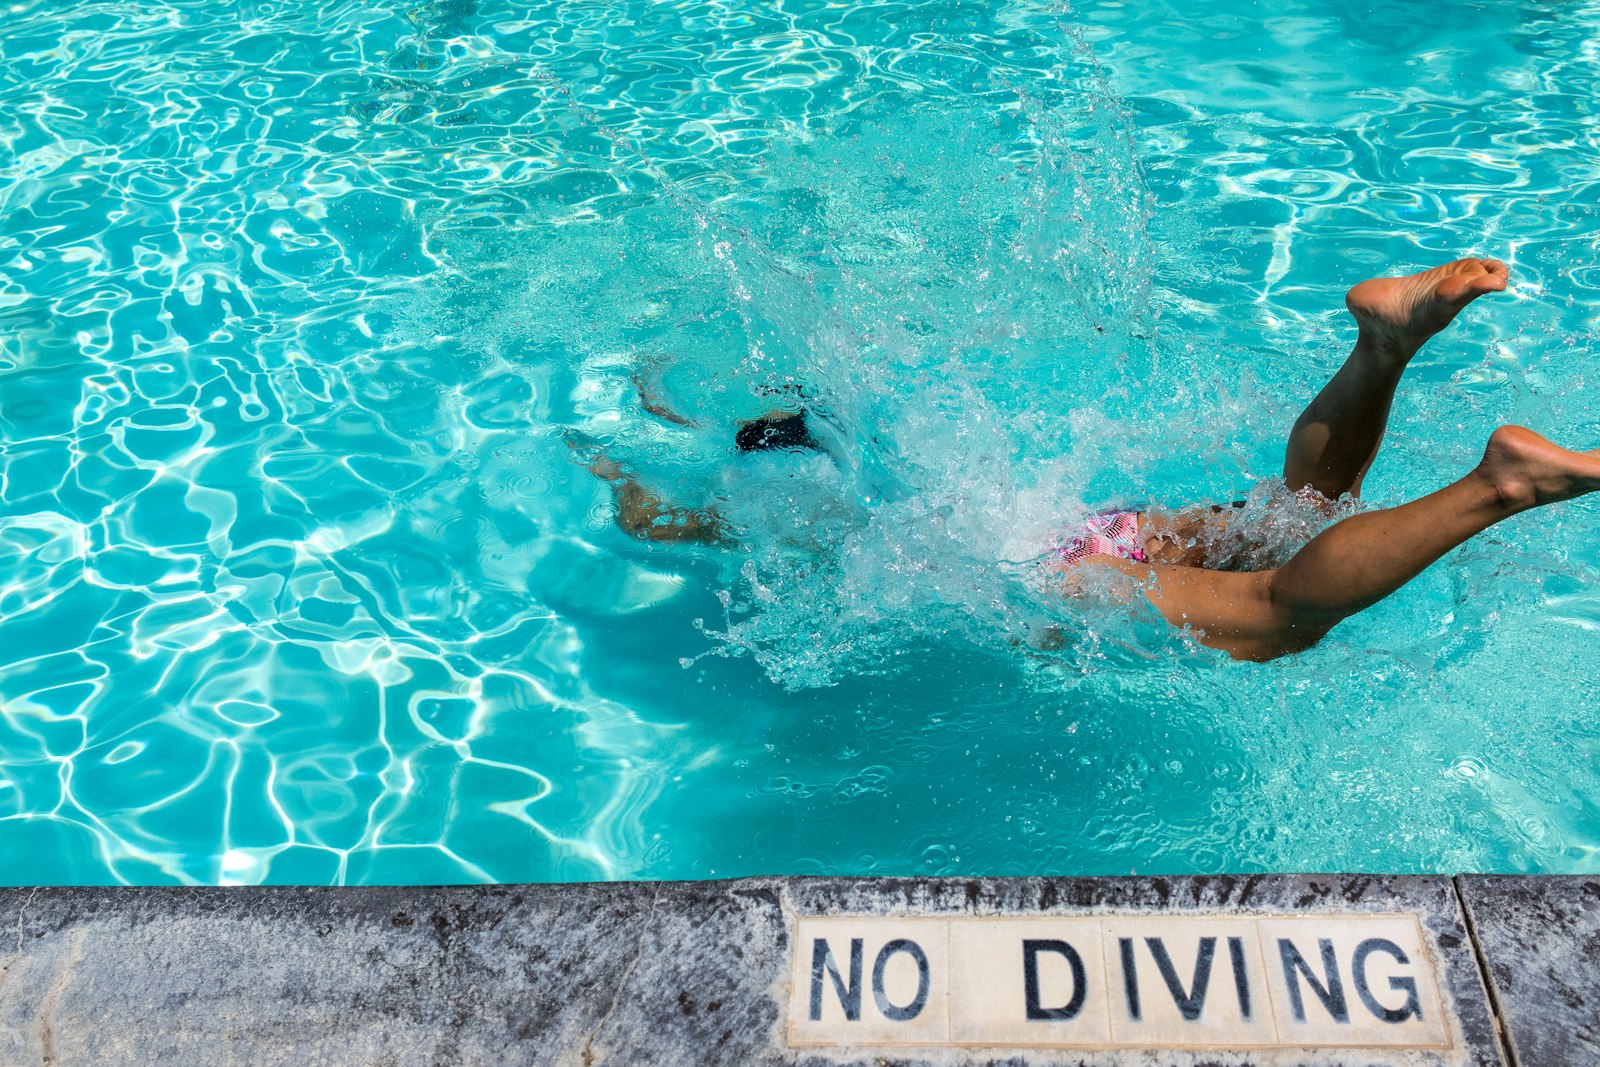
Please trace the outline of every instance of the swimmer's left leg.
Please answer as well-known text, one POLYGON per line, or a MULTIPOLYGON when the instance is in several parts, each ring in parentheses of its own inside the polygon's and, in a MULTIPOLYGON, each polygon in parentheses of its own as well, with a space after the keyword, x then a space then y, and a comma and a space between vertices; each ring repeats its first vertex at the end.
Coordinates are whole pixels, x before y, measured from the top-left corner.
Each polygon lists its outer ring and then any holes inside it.
POLYGON ((1200 640, 1239 659, 1266 660, 1310 648, 1337 623, 1388 596, 1455 547, 1494 524, 1523 511, 1600 490, 1600 451, 1576 452, 1562 448, 1522 427, 1503 427, 1492 434, 1482 460, 1469 475, 1425 497, 1394 508, 1355 515, 1331 526, 1278 570, 1244 573, 1210 571, 1192 567, 1141 564, 1099 556, 1090 559, 1137 577, 1153 577, 1147 596, 1173 625, 1190 625, 1200 632, 1200 640))
POLYGON ((1358 324, 1358 339, 1347 361, 1298 418, 1287 444, 1284 477, 1292 491, 1308 486, 1332 501, 1346 492, 1359 495, 1362 479, 1376 457, 1387 423, 1392 400, 1408 362, 1429 338, 1446 327, 1465 306, 1481 295, 1505 289, 1509 270, 1499 259, 1463 259, 1406 277, 1369 279, 1348 291, 1345 303, 1358 324))

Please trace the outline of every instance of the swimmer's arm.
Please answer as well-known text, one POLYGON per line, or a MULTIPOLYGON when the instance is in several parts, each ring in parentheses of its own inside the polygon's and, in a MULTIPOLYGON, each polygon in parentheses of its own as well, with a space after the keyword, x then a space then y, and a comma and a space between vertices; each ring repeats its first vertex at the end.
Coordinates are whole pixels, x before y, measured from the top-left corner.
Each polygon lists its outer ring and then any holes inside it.
POLYGON ((588 458, 587 470, 611 484, 618 509, 617 523, 626 533, 635 538, 666 543, 695 543, 711 545, 725 545, 731 543, 720 515, 713 507, 691 508, 669 502, 634 479, 629 471, 600 449, 588 458))
POLYGON ((678 413, 670 408, 656 394, 652 385, 637 371, 632 374, 631 379, 640 398, 641 404, 647 412, 669 422, 686 427, 697 427, 698 423, 691 419, 678 413))
POLYGON ((634 480, 613 481, 618 509, 618 525, 632 537, 666 543, 690 543, 721 545, 729 543, 722 520, 713 507, 691 508, 665 501, 634 480))

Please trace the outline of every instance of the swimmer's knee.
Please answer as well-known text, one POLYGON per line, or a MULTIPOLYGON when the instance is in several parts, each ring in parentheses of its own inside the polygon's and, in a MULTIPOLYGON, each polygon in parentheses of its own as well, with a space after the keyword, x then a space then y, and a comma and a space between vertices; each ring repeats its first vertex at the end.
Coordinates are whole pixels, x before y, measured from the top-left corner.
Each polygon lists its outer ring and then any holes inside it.
POLYGON ((1269 595, 1265 624, 1248 644, 1248 654, 1235 657, 1260 662, 1264 662, 1307 651, 1317 645, 1344 616, 1318 611, 1306 611, 1302 605, 1286 604, 1269 595))
POLYGON ((1310 619, 1289 619, 1274 629, 1261 643, 1263 654, 1254 658, 1262 662, 1304 652, 1316 646, 1331 630, 1338 620, 1310 619))
POLYGON ((1274 632, 1243 640, 1237 639, 1215 643, 1213 647, 1219 647, 1235 660, 1263 663, 1306 651, 1315 646, 1328 633, 1327 629, 1314 632, 1302 630, 1274 632))
POLYGON ((624 511, 617 516, 618 527, 631 538, 641 541, 674 544, 688 543, 719 544, 724 542, 723 530, 713 516, 705 514, 667 515, 637 511, 624 511))

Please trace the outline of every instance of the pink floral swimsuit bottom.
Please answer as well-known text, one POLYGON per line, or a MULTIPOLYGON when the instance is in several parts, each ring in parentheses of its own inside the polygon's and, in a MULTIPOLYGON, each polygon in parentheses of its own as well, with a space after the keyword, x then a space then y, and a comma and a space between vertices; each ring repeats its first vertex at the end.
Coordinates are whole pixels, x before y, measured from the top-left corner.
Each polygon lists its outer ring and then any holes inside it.
POLYGON ((1114 510, 1092 515, 1085 520, 1083 533, 1069 538, 1052 550, 1051 557, 1063 564, 1074 564, 1092 555, 1109 555, 1137 562, 1147 561, 1139 531, 1139 512, 1114 510))

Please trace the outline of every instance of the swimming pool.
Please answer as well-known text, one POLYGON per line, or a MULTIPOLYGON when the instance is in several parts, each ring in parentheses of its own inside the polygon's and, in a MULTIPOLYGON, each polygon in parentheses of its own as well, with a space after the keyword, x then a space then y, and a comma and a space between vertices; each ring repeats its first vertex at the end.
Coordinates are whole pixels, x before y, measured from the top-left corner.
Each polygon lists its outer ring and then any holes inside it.
POLYGON ((1539 2, 1350 7, 1317 0, 1191 6, 1159 3, 513 3, 503 0, 16 2, 0 22, 0 831, 4 882, 388 883, 702 877, 766 873, 1068 874, 1293 870, 1594 871, 1600 830, 1600 512, 1592 498, 1497 526, 1307 654, 1258 666, 1192 647, 1149 614, 1040 600, 1024 581, 1029 546, 1065 517, 1110 502, 1190 504, 1255 492, 1263 518, 1295 519, 1268 490, 1292 419, 1348 349, 1339 297, 1354 280, 1477 253, 1512 262, 1513 292, 1475 306, 1413 364, 1367 497, 1385 505, 1428 491, 1474 462, 1491 427, 1517 420, 1573 446, 1600 446, 1596 337, 1600 230, 1600 4, 1539 2), (723 430, 787 381, 823 397, 870 469, 868 492, 809 546, 783 470, 739 470, 723 430), (614 530, 607 488, 572 460, 566 434, 581 433, 681 495, 741 476, 774 523, 743 549, 643 548, 614 530), (628 378, 643 368, 703 432, 649 417, 628 378), (1017 636, 1044 615, 1066 626, 1068 647, 1044 657, 1017 636))

